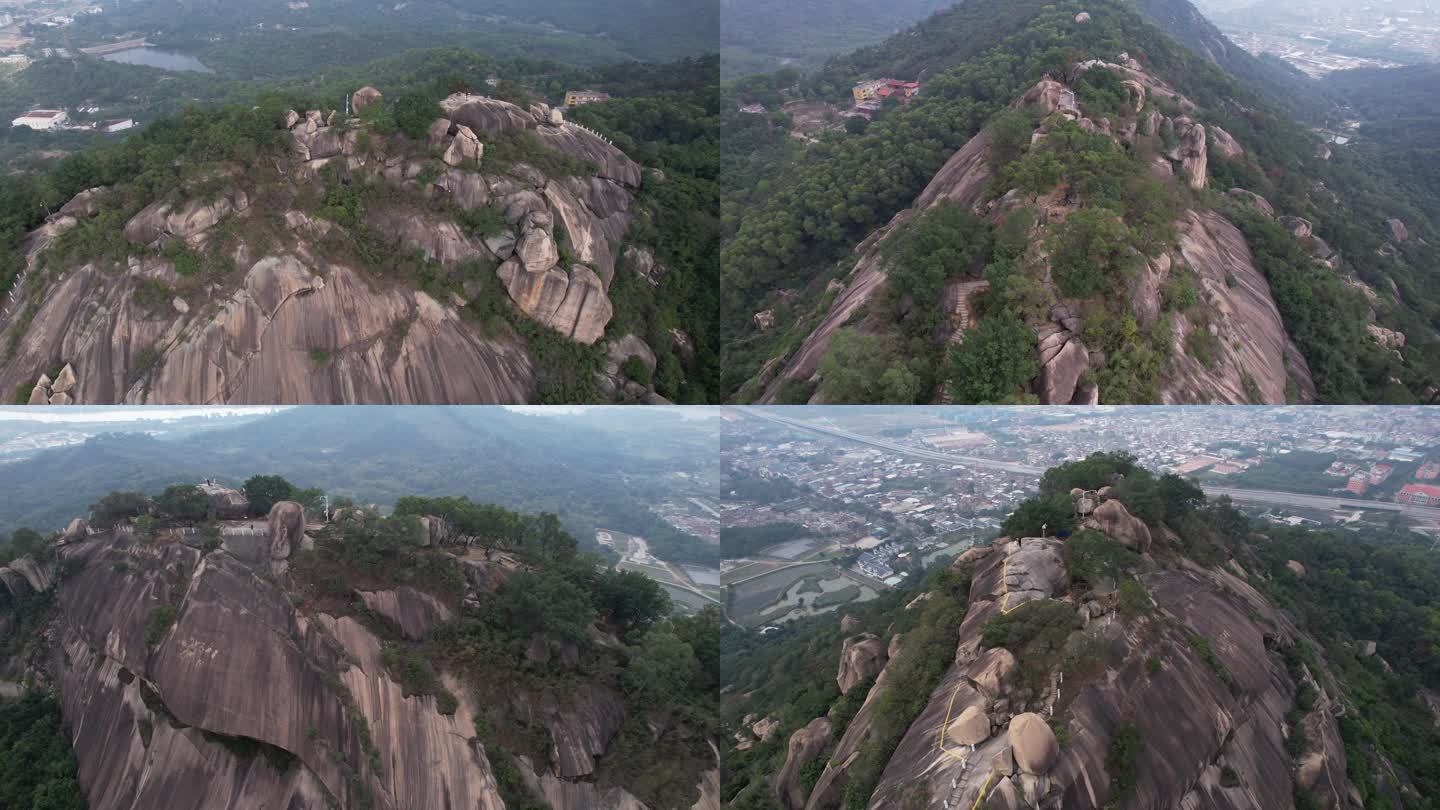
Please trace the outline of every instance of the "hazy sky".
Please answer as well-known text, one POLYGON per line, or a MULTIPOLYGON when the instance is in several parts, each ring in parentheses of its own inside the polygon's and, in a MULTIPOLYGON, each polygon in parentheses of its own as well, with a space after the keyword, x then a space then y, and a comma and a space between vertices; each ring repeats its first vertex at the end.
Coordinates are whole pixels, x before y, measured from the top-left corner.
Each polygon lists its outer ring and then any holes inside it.
POLYGON ((61 406, 51 407, 16 406, 12 407, 0 407, 0 421, 16 422, 21 421, 52 423, 85 423, 147 421, 195 417, 256 415, 277 412, 285 408, 277 406, 222 406, 156 407, 134 406, 109 407, 103 406, 61 406))

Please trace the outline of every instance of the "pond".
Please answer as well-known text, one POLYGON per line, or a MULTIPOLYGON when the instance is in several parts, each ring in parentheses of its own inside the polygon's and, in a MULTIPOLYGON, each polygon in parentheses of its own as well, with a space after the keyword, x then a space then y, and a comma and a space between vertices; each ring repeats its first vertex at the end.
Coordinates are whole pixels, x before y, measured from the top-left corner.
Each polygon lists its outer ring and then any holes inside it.
POLYGON ((211 73, 215 72, 192 55, 150 47, 138 47, 103 55, 101 58, 108 61, 153 67, 171 71, 211 73))

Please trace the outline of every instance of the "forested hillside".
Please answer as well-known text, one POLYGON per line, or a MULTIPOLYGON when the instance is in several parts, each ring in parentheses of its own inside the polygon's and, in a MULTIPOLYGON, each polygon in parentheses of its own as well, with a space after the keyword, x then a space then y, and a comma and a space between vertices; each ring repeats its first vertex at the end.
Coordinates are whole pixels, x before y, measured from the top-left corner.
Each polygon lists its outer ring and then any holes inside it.
POLYGON ((936 11, 950 6, 953 0, 904 0, 879 5, 861 0, 800 0, 776 5, 759 0, 720 0, 722 67, 726 78, 771 71, 787 65, 803 68, 814 66, 834 54, 879 41, 936 11))
MULTIPOLYGON (((7 176, 0 226, 5 242, 0 288, 8 289, 22 267, 42 253, 50 268, 144 257, 163 258, 179 268, 178 279, 140 284, 135 300, 159 304, 173 292, 184 298, 224 278, 237 282, 236 244, 280 249, 262 220, 288 216, 323 222, 317 229, 285 228, 292 237, 322 239, 329 257, 357 263, 446 302, 474 303, 464 318, 487 328, 460 340, 497 342, 509 346, 490 356, 491 370, 450 375, 455 384, 493 385, 489 392, 439 396, 474 401, 607 401, 659 397, 689 403, 710 401, 718 389, 718 351, 714 323, 716 289, 716 56, 663 65, 623 65, 588 70, 535 59, 501 64, 473 50, 443 49, 408 54, 261 92, 250 103, 191 107, 120 142, 98 143, 42 172, 7 176), (577 239, 553 260, 586 265, 576 284, 602 285, 601 296, 576 294, 562 314, 557 299, 544 305, 548 313, 531 319, 509 304, 496 273, 526 230, 539 230, 552 241, 559 240, 577 239), (267 205, 229 218, 222 240, 169 241, 161 257, 159 239, 139 239, 130 227, 139 214, 214 196, 218 172, 228 179, 230 201, 255 199, 267 205), (471 121, 488 147, 485 157, 459 168, 447 134, 429 132, 451 104, 499 104, 522 115, 471 121), (535 111, 577 86, 613 91, 616 101, 579 111, 575 124, 538 119, 535 111), (565 182, 584 196, 613 187, 625 196, 588 197, 585 205, 542 203, 546 220, 522 221, 534 193, 565 182), (76 229, 55 210, 91 188, 120 198, 76 229), (326 113, 363 85, 382 88, 384 100, 350 121, 338 121, 326 113), (316 151, 295 152, 295 110, 325 127, 316 151), (396 232, 398 208, 410 208, 409 236, 396 232), (523 344, 532 368, 513 365, 513 350, 523 344), (21 245, 49 217, 61 224, 21 245), (403 153, 415 168, 394 172, 403 153), (536 127, 567 138, 544 140, 536 127), (471 92, 473 87, 491 92, 498 102, 471 92), (338 156, 346 167, 324 166, 338 156), (614 300, 603 294, 614 280, 614 300), (462 182, 467 194, 450 194, 462 182)), ((122 364, 133 367, 111 384, 127 390, 159 365, 140 345, 122 364)), ((43 346, 41 368, 16 371, 26 378, 84 352, 73 347, 43 346)), ((8 358, 37 310, 10 306, 8 358)), ((314 366, 336 368, 334 345, 308 347, 314 366)), ((409 328, 392 324, 390 343, 397 349, 409 328)), ((101 402, 120 398, 118 390, 91 395, 101 402)), ((208 216, 226 218, 233 201, 208 216)))
POLYGON ((1023 807, 1020 797, 1067 810, 1224 806, 1254 800, 1267 808, 1425 809, 1439 789, 1434 622, 1439 564, 1423 539, 1397 524, 1388 530, 1310 530, 1256 525, 1224 499, 1207 503, 1195 485, 1173 476, 1154 477, 1124 454, 1099 454, 1048 471, 1036 496, 1016 509, 997 539, 931 571, 925 581, 838 614, 801 619, 765 635, 727 626, 723 638, 721 722, 741 741, 730 755, 721 798, 737 808, 815 810, 937 806, 1023 807), (1077 505, 1074 487, 1100 494, 1077 505))
MULTIPOLYGON (((1434 191, 1399 184, 1343 153, 1334 154, 1266 97, 1280 92, 1272 81, 1238 79, 1145 21, 1128 3, 1037 3, 967 2, 879 45, 834 60, 813 74, 748 78, 726 86, 735 102, 843 104, 851 83, 871 75, 923 80, 920 96, 906 105, 886 106, 873 121, 830 125, 794 137, 790 113, 726 114, 724 225, 726 392, 741 401, 985 401, 1072 394, 1074 377, 1055 389, 1044 348, 1037 368, 1024 345, 1046 340, 1045 316, 1066 332, 1088 329, 1089 373, 1102 401, 1409 401, 1434 397, 1438 288, 1424 268, 1434 259, 1431 239, 1410 236, 1430 227, 1424 209, 1434 191), (1055 222, 1079 206, 1073 268, 1099 275, 1053 286, 1033 251, 1054 229, 1021 215, 1036 205, 1055 222), (1224 334, 1224 314, 1249 307, 1270 311, 1267 337, 1224 334), (1271 343, 1264 369, 1233 346, 1271 343), (1246 245, 1251 255, 1215 254, 1204 240, 1246 245), (1148 256, 1151 280, 1137 282, 1130 258, 1148 256), (1105 208, 1120 216, 1125 229, 1104 227, 1105 208), (1003 326, 1029 319, 1037 338, 1003 326), (1068 93, 1079 99, 1077 111, 1056 111, 1068 93), (952 257, 923 246, 959 243, 952 257), (978 320, 981 329, 971 341, 957 335, 978 320), (963 315, 951 297, 975 296, 963 315), (975 384, 945 391, 958 378, 975 384), (1095 295, 1108 313, 1090 310, 1095 295), (1063 112, 1076 126, 1053 122, 1063 112)), ((1059 280, 1066 253, 1055 253, 1059 280)))

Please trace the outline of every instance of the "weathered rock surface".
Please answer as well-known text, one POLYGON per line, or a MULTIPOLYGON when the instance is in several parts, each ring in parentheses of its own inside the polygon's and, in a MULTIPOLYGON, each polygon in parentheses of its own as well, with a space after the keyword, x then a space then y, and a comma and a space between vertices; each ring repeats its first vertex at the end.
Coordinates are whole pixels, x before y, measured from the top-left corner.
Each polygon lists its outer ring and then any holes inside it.
POLYGON ((378 101, 383 97, 381 92, 372 86, 367 85, 354 92, 351 98, 351 108, 353 112, 357 113, 362 109, 372 103, 378 101))
POLYGON ((15 354, 0 366, 0 384, 14 390, 57 355, 71 359, 81 378, 71 394, 78 403, 330 403, 523 402, 529 400, 534 378, 530 362, 519 343, 480 335, 453 310, 422 293, 398 287, 380 288, 346 265, 329 264, 323 277, 298 256, 286 255, 256 261, 236 291, 207 319, 175 314, 156 317, 135 302, 132 290, 148 268, 120 277, 91 263, 67 273, 43 296, 29 329, 21 336, 13 322, 0 335, 18 338, 15 354), (151 352, 159 352, 147 375, 141 362, 151 352), (328 352, 327 363, 317 366, 313 351, 328 352))
MULTIPOLYGON (((955 660, 897 746, 868 805, 871 810, 904 805, 905 796, 925 795, 966 809, 980 802, 992 807, 1097 810, 1116 800, 1105 765, 1113 737, 1122 724, 1133 723, 1145 747, 1135 755, 1132 785, 1122 804, 1127 807, 1233 810, 1292 806, 1294 774, 1302 779, 1326 808, 1359 810, 1345 776, 1345 754, 1334 713, 1338 707, 1319 686, 1314 708, 1303 718, 1309 746, 1297 775, 1286 750, 1287 720, 1297 689, 1278 650, 1297 642, 1295 625, 1244 580, 1224 570, 1204 570, 1188 562, 1139 577, 1165 619, 1092 622, 1081 632, 1094 638, 1105 660, 1099 676, 1064 680, 1070 699, 1047 718, 1045 697, 1013 688, 1004 693, 1005 706, 975 687, 974 674, 990 665, 981 653, 980 630, 1001 609, 1008 586, 1007 570, 1020 548, 1001 539, 993 552, 975 558, 969 605, 962 624, 955 660), (974 746, 936 737, 941 725, 978 712, 997 715, 1008 733, 989 736, 974 746), (1205 637, 1226 678, 1191 645, 1192 636, 1205 637), (1068 741, 1060 747, 1051 726, 1058 723, 1068 730, 1068 741), (1233 775, 1221 781, 1222 768, 1233 775)), ((844 782, 845 752, 839 748, 821 781, 844 782)))
POLYGON ((888 659, 887 644, 871 633, 844 639, 837 676, 837 684, 842 694, 846 693, 855 685, 877 676, 883 670, 888 659))
POLYGON ((140 544, 124 537, 100 536, 62 548, 77 570, 59 591, 62 622, 61 697, 69 728, 73 729, 81 782, 92 808, 267 806, 318 809, 334 802, 347 807, 366 797, 377 808, 441 806, 446 796, 467 806, 499 810, 498 793, 483 754, 470 744, 469 715, 441 716, 430 698, 405 698, 378 663, 379 641, 350 619, 325 627, 298 614, 284 592, 223 551, 207 555, 182 544, 140 544), (177 621, 149 651, 146 622, 155 606, 177 605, 177 621), (380 774, 370 771, 358 720, 365 721, 384 766, 380 774), (238 753, 232 744, 244 738, 274 748, 278 756, 238 753), (352 715, 340 688, 349 692, 357 707, 352 715), (272 763, 288 759, 294 764, 278 771, 272 763), (116 576, 119 563, 134 573, 116 576))
POLYGON ((1007 736, 1016 764, 1022 773, 1044 775, 1053 767, 1059 755, 1059 746, 1053 731, 1043 718, 1033 713, 1023 713, 1012 718, 1007 731, 1007 736))
POLYGON ((407 586, 402 586, 395 589, 379 591, 357 591, 366 607, 388 620, 399 629, 402 636, 412 640, 421 640, 437 625, 453 618, 453 611, 436 597, 407 586))
POLYGON ((1216 151, 1226 158, 1233 159, 1243 156, 1244 150, 1239 144, 1228 132, 1216 125, 1212 125, 1208 129, 1211 144, 1216 151))
MULTIPOLYGON (((343 227, 300 211, 285 211, 281 243, 258 249, 250 239, 253 224, 274 213, 251 209, 252 181, 243 166, 218 170, 214 179, 226 188, 218 196, 183 188, 141 210, 123 228, 129 242, 153 248, 176 238, 203 253, 222 250, 242 271, 199 289, 185 284, 170 261, 152 256, 67 268, 41 289, 23 293, 37 309, 31 322, 3 324, 18 350, 0 365, 0 378, 26 384, 57 359, 71 361, 79 378, 72 391, 36 386, 35 403, 219 402, 522 402, 531 398, 535 382, 521 340, 504 332, 490 336, 457 317, 468 296, 484 294, 485 285, 466 280, 465 293, 438 303, 404 284, 380 283, 363 268, 335 260, 332 240, 343 227), (258 311, 248 305, 257 285, 281 284, 295 294, 258 311), (141 306, 133 299, 143 284, 147 299, 157 283, 172 287, 166 308, 141 306)), ((553 122, 496 99, 456 95, 445 102, 454 116, 435 120, 425 139, 452 163, 433 178, 405 140, 361 136, 365 124, 314 111, 286 113, 285 123, 295 154, 275 165, 294 184, 348 182, 361 172, 427 197, 445 196, 464 211, 494 206, 510 224, 475 237, 442 212, 418 207, 405 195, 367 208, 365 224, 402 254, 416 249, 448 268, 506 262, 519 248, 528 271, 503 283, 521 309, 579 342, 597 340, 613 312, 606 293, 632 219, 641 168, 603 138, 577 125, 553 122), (550 177, 524 162, 477 172, 486 136, 519 129, 547 147, 596 168, 573 177, 550 177), (572 262, 561 263, 554 233, 561 226, 572 262), (525 223, 542 216, 551 219, 541 238, 525 223)), ((26 239, 31 261, 55 237, 97 212, 108 189, 90 189, 26 239)), ((648 256, 653 284, 662 273, 648 247, 630 245, 634 256, 648 256)), ((367 86, 351 97, 356 108, 375 102, 379 92, 367 86)))
POLYGON ((543 139, 546 145, 578 159, 594 164, 600 177, 631 188, 639 188, 641 179, 639 166, 598 135, 576 124, 564 122, 558 125, 540 124, 533 115, 508 102, 479 95, 455 94, 441 101, 441 106, 450 120, 467 126, 483 138, 486 133, 527 130, 543 139))
POLYGON ((512 259, 501 265, 497 273, 512 299, 528 316, 578 342, 592 344, 601 337, 613 311, 602 281, 591 269, 582 265, 572 265, 568 271, 556 266, 540 271, 528 271, 520 260, 512 259))
POLYGON ((1183 341, 1192 327, 1186 317, 1176 318, 1172 350, 1173 368, 1161 389, 1162 400, 1168 403, 1203 402, 1241 404, 1250 402, 1252 393, 1258 391, 1259 404, 1285 404, 1287 383, 1292 383, 1297 401, 1306 403, 1314 399, 1314 387, 1306 362, 1289 337, 1264 276, 1258 268, 1243 236, 1233 224, 1214 212, 1187 211, 1180 221, 1180 256, 1196 274, 1211 326, 1215 326, 1215 357, 1208 367, 1188 354, 1183 341))
MULTIPOLYGON (((1158 396, 1164 403, 1280 403, 1313 401, 1314 389, 1306 362, 1288 335, 1263 274, 1258 270, 1240 231, 1214 211, 1186 210, 1176 224, 1181 236, 1179 250, 1145 258, 1143 268, 1126 279, 1131 307, 1142 327, 1156 323, 1164 310, 1163 292, 1177 268, 1192 268, 1199 277, 1202 295, 1196 308, 1171 318, 1171 361, 1161 375, 1158 396), (1204 362, 1186 353, 1187 338, 1198 328, 1212 332, 1211 351, 1204 362)), ((990 130, 982 130, 944 164, 908 210, 901 211, 857 246, 855 264, 818 325, 790 353, 769 359, 754 377, 761 403, 773 404, 791 381, 822 382, 816 374, 833 332, 847 323, 862 331, 887 333, 893 322, 874 313, 856 324, 855 317, 884 285, 885 269, 879 243, 931 205, 950 200, 996 222, 1029 199, 1016 188, 991 199, 990 130)), ((1138 61, 1123 53, 1117 62, 1089 61, 1076 66, 1077 71, 1101 68, 1117 72, 1136 104, 1136 118, 1101 124, 1083 117, 1072 88, 1052 77, 1040 81, 1016 102, 1063 116, 1083 127, 1131 143, 1140 133, 1153 137, 1174 131, 1174 147, 1158 157, 1156 167, 1168 175, 1178 172, 1193 189, 1208 183, 1208 151, 1213 140, 1217 153, 1238 158, 1244 150, 1223 128, 1210 128, 1196 121, 1197 107, 1172 87, 1145 72, 1138 61), (1144 114, 1147 97, 1168 98, 1185 113, 1172 119, 1157 110, 1144 114)), ((1110 401, 1095 372, 1103 370, 1106 358, 1085 344, 1079 316, 1090 302, 1061 301, 1075 310, 1069 317, 1029 318, 1027 325, 1035 330, 1039 374, 1027 386, 1042 404, 1094 404, 1110 401)), ((1074 202, 1058 191, 1032 200, 1040 210, 1041 235, 1075 209, 1074 202)), ((1273 216, 1269 201, 1237 188, 1231 193, 1273 216)), ((760 332, 776 326, 772 310, 757 312, 754 324, 760 332)), ((1038 241, 1032 248, 1043 262, 1046 250, 1038 241)), ((1043 141, 1050 123, 1037 130, 1033 139, 1043 141)), ((1058 296, 1048 277, 1042 281, 1058 296)))
POLYGON ((1098 530, 1134 550, 1143 553, 1149 550, 1152 538, 1149 529, 1144 522, 1130 513, 1120 500, 1111 499, 1103 502, 1086 521, 1084 525, 1098 530))
POLYGON ((788 810, 797 810, 805 806, 805 793, 798 781, 799 772, 802 767, 821 753, 833 738, 833 725, 827 717, 818 717, 792 734, 787 745, 787 753, 784 764, 774 779, 776 799, 788 810))

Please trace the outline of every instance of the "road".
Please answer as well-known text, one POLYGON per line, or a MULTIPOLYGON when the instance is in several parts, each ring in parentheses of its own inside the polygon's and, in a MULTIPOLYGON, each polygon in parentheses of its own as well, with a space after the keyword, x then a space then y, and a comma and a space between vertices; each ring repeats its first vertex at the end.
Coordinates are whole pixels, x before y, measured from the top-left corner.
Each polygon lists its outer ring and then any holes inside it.
POLYGON ((1215 497, 1226 495, 1237 501, 1264 503, 1301 508, 1332 510, 1352 510, 1357 509, 1401 512, 1408 516, 1431 522, 1440 522, 1440 508, 1419 506, 1401 503, 1374 501, 1264 490, 1250 490, 1204 485, 1207 496, 1215 497))
POLYGON ((954 464, 961 464, 1016 473, 1033 475, 1038 478, 1046 471, 1042 468, 985 458, 966 456, 919 448, 880 438, 863 435, 831 427, 775 415, 772 411, 745 407, 739 409, 750 415, 769 421, 844 439, 909 456, 954 464))
MULTIPOLYGON (((972 457, 929 450, 778 415, 772 410, 744 407, 739 409, 751 416, 787 426, 848 440, 908 456, 930 460, 1032 475, 1039 477, 1046 471, 1042 468, 985 458, 972 457)), ((1410 517, 1435 525, 1440 525, 1440 508, 1390 502, 1370 501, 1265 490, 1252 490, 1202 485, 1207 496, 1227 495, 1237 501, 1319 509, 1359 509, 1401 512, 1410 517)))

